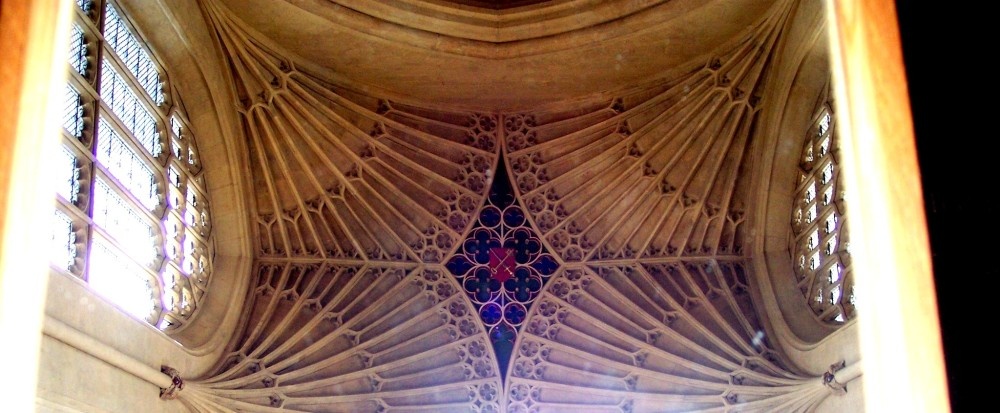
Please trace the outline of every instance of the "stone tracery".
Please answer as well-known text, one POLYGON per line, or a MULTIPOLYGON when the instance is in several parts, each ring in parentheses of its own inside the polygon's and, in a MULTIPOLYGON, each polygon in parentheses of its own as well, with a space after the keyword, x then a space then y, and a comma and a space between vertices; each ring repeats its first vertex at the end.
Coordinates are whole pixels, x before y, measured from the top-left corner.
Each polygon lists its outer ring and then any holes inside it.
POLYGON ((831 394, 821 378, 794 373, 769 343, 750 297, 744 232, 753 130, 767 63, 789 10, 780 6, 744 40, 682 77, 606 98, 523 112, 481 112, 422 106, 337 87, 303 70, 276 48, 255 37, 217 3, 207 1, 206 8, 233 69, 257 188, 257 277, 246 318, 226 361, 202 379, 187 381, 183 401, 197 411, 337 410, 368 411, 537 411, 569 409, 604 411, 807 411, 831 394), (512 199, 493 199, 497 193, 511 193, 512 199), (508 180, 509 190, 494 190, 508 180))

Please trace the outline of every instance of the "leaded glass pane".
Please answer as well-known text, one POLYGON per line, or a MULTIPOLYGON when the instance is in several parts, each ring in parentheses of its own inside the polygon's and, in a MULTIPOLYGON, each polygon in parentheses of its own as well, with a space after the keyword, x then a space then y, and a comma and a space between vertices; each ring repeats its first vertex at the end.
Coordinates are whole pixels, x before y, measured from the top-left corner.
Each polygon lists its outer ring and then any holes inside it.
POLYGON ((821 136, 825 134, 829 128, 832 120, 831 114, 825 110, 819 122, 817 130, 817 136, 821 136))
POLYGON ((194 272, 198 268, 199 244, 192 235, 187 234, 182 245, 184 254, 182 264, 182 269, 185 273, 190 274, 194 272))
POLYGON ((817 216, 817 206, 814 204, 809 205, 806 210, 806 214, 805 218, 807 223, 811 223, 815 221, 817 216))
POLYGON ((841 270, 840 265, 835 264, 831 266, 828 270, 828 282, 832 284, 840 280, 840 276, 841 270))
POLYGON ((108 4, 106 8, 106 17, 104 33, 106 41, 120 58, 128 70, 132 73, 155 104, 159 105, 163 103, 163 96, 158 71, 155 64, 136 38, 128 28, 112 6, 108 4))
POLYGON ((176 138, 171 138, 171 146, 172 152, 175 158, 182 159, 183 146, 180 141, 176 138))
POLYGON ((108 104, 112 110, 147 151, 154 157, 158 157, 162 151, 156 121, 125 81, 106 59, 102 66, 102 74, 100 91, 102 100, 108 104))
POLYGON ((84 127, 83 106, 80 94, 70 85, 66 85, 64 94, 63 113, 63 126, 70 135, 78 139, 82 138, 82 132, 84 127))
POLYGON ((832 180, 834 175, 834 166, 832 162, 825 164, 822 170, 820 176, 820 180, 821 184, 826 185, 833 181, 832 180))
POLYGON ((194 189, 189 186, 187 190, 185 213, 185 222, 188 227, 193 227, 197 225, 199 216, 198 212, 199 206, 198 196, 194 190, 194 189))
POLYGON ((156 239, 153 226, 138 211, 122 198, 106 183, 99 178, 95 185, 93 218, 95 223, 105 230, 124 248, 126 253, 137 261, 150 267, 155 263, 156 253, 156 239))
POLYGON ((77 203, 80 190, 80 171, 78 167, 78 161, 74 153, 63 145, 58 153, 56 180, 56 192, 66 200, 72 203, 77 203))
MULTIPOLYGON (((170 183, 173 187, 180 188, 182 183, 180 174, 175 167, 171 165, 168 171, 168 179, 170 183)), ((179 203, 175 203, 173 207, 179 207, 179 203)))
POLYGON ((837 214, 830 214, 827 218, 824 225, 824 230, 827 235, 835 231, 837 227, 837 214))
POLYGON ((65 271, 69 271, 74 263, 76 256, 76 235, 73 226, 73 222, 71 218, 57 209, 54 213, 53 220, 50 256, 50 260, 52 264, 65 271))
POLYGON ((173 133, 175 137, 181 137, 182 126, 180 122, 178 121, 176 117, 171 117, 170 120, 170 126, 173 133))
POLYGON ((816 193, 816 188, 814 183, 810 183, 806 188, 804 199, 804 202, 808 203, 813 201, 815 197, 816 193))
POLYGON ((78 26, 74 24, 70 32, 70 44, 69 63, 74 70, 81 75, 86 76, 86 71, 88 67, 87 52, 88 48, 84 34, 84 33, 78 26))
POLYGON ((821 155, 821 156, 825 156, 829 151, 830 145, 830 140, 829 136, 826 136, 819 144, 819 148, 821 155))
POLYGON ((148 319, 156 308, 157 299, 154 287, 148 273, 113 246, 98 237, 94 242, 89 255, 90 270, 88 280, 89 285, 97 292, 110 300, 127 312, 142 319, 148 319))
POLYGON ((841 298, 841 287, 838 286, 833 288, 830 294, 830 299, 829 304, 832 305, 839 303, 841 298))
POLYGON ((98 161, 108 169, 116 179, 124 185, 130 193, 137 197, 147 210, 154 210, 160 203, 156 182, 153 172, 139 154, 134 151, 112 128, 103 118, 99 120, 98 133, 98 151, 97 155, 98 161))

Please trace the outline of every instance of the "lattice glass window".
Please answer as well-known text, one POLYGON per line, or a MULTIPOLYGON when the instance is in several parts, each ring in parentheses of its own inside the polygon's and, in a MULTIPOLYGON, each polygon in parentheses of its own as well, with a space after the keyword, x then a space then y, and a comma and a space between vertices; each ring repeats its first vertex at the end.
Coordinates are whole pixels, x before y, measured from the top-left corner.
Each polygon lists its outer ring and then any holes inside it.
POLYGON ((70 47, 69 62, 72 68, 80 74, 86 76, 89 64, 88 59, 88 45, 83 31, 79 26, 74 24, 70 32, 70 47))
POLYGON ((118 250, 108 242, 100 238, 96 238, 90 251, 89 262, 90 268, 88 281, 91 287, 99 293, 112 300, 124 310, 137 317, 150 321, 155 320, 159 300, 156 285, 155 277, 138 264, 131 260, 128 254, 118 250))
POLYGON ((160 197, 157 191, 157 183, 152 170, 137 152, 128 145, 113 129, 105 120, 100 119, 98 129, 98 143, 97 160, 108 168, 127 188, 131 194, 137 197, 144 207, 150 210, 155 210, 160 204, 160 197))
POLYGON ((71 86, 67 85, 64 93, 63 114, 63 126, 66 132, 76 138, 81 138, 84 127, 84 109, 80 94, 71 86))
POLYGON ((155 64, 138 40, 127 27, 114 8, 109 5, 106 9, 104 35, 108 45, 112 48, 127 69, 133 74, 156 105, 163 104, 163 97, 159 75, 155 64))
POLYGON ((102 77, 100 95, 102 101, 109 105, 112 111, 131 133, 135 135, 146 150, 154 157, 160 156, 161 150, 160 138, 157 123, 148 107, 142 103, 135 92, 121 75, 119 75, 111 63, 105 59, 102 68, 102 77))
POLYGON ((80 193, 80 172, 76 155, 69 149, 63 145, 56 156, 58 160, 52 163, 58 162, 55 175, 56 179, 55 185, 57 194, 70 203, 77 203, 80 193))
POLYGON ((74 264, 76 257, 76 235, 73 220, 66 214, 60 211, 56 210, 53 217, 51 250, 52 264, 65 271, 69 272, 74 264))
POLYGON ((93 222, 103 229, 122 246, 126 253, 144 265, 151 267, 156 266, 157 242, 153 227, 145 215, 120 196, 103 180, 98 178, 96 182, 93 200, 93 222))
POLYGON ((791 247, 798 287, 819 319, 832 324, 842 324, 856 315, 854 283, 851 274, 849 246, 845 212, 835 148, 835 123, 829 104, 824 104, 818 111, 803 148, 800 163, 799 177, 792 217, 793 238, 791 247))
POLYGON ((197 157, 194 136, 168 84, 166 74, 126 14, 111 0, 77 0, 68 53, 68 78, 61 121, 65 129, 59 151, 49 158, 50 166, 55 172, 57 205, 52 226, 51 265, 54 270, 79 277, 93 289, 126 312, 168 331, 184 326, 199 307, 208 286, 213 254, 207 197, 197 157))

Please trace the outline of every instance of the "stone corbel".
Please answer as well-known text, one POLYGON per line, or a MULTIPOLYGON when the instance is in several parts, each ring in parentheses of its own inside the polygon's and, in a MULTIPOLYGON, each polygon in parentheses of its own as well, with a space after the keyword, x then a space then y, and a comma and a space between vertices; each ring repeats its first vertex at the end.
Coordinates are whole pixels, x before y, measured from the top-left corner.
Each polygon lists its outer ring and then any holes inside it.
POLYGON ((184 382, 180 375, 179 371, 169 366, 163 365, 161 368, 161 372, 171 378, 171 383, 169 387, 164 388, 160 387, 160 399, 165 400, 169 400, 177 398, 179 393, 184 387, 184 382))
POLYGON ((829 370, 823 374, 823 381, 824 385, 831 389, 832 392, 840 394, 847 394, 847 389, 846 384, 837 381, 836 373, 839 371, 844 369, 846 365, 846 361, 842 361, 830 365, 829 370))

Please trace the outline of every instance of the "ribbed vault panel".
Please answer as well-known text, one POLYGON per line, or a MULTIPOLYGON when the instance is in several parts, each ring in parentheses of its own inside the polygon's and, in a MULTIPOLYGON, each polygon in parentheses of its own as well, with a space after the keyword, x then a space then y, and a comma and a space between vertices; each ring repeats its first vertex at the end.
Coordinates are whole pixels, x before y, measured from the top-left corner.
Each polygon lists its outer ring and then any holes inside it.
POLYGON ((504 404, 507 412, 537 411, 636 412, 726 411, 755 412, 808 412, 832 392, 819 378, 801 377, 786 370, 758 333, 762 327, 752 311, 744 264, 738 261, 692 260, 682 263, 637 266, 591 266, 568 269, 559 273, 536 303, 516 346, 507 380, 504 404))
POLYGON ((644 257, 741 255, 743 237, 741 230, 747 207, 747 187, 751 129, 757 112, 763 70, 773 48, 784 14, 777 14, 761 23, 738 47, 707 62, 704 67, 661 87, 646 89, 613 100, 506 116, 504 122, 508 162, 515 186, 543 237, 566 262, 610 260, 644 257))
POLYGON ((305 412, 428 411, 499 411, 501 384, 486 332, 454 279, 442 271, 420 267, 368 267, 288 264, 259 266, 244 325, 229 358, 207 379, 186 384, 184 402, 195 411, 300 411, 305 412))
MULTIPOLYGON (((298 68, 311 66, 255 34, 216 1, 203 1, 230 65, 247 142, 257 227, 256 276, 240 330, 231 343, 229 357, 207 376, 190 382, 180 398, 196 411, 452 412, 808 411, 836 390, 824 385, 823 378, 797 376, 771 347, 749 293, 751 258, 746 250, 754 129, 766 71, 794 1, 783 2, 731 40, 710 42, 727 46, 698 52, 703 60, 665 81, 512 111, 484 104, 482 112, 433 103, 385 99, 329 83, 298 68), (491 184, 508 182, 513 200, 485 202, 491 184), (501 341, 489 336, 484 325, 494 327, 506 319, 501 341), (545 256, 543 275, 530 273, 539 256, 545 256), (490 347, 503 341, 504 352, 490 347)), ((448 73, 437 73, 443 88, 448 88, 448 73)), ((464 89, 472 98, 481 91, 464 89)))
POLYGON ((497 115, 424 109, 376 99, 331 87, 297 70, 295 64, 248 36, 244 30, 212 1, 205 4, 232 65, 250 151, 251 173, 257 193, 258 254, 262 257, 305 257, 329 259, 429 262, 440 263, 459 240, 481 204, 489 182, 487 172, 497 161, 497 115))

